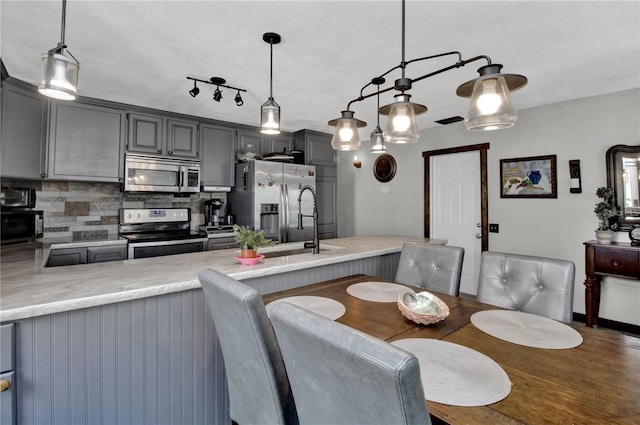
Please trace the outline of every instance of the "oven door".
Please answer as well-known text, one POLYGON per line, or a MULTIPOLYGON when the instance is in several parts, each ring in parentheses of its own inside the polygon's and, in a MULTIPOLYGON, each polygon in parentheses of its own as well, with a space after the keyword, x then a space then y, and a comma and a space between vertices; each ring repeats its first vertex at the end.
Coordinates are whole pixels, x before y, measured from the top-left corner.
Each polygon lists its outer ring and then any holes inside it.
POLYGON ((207 238, 200 238, 196 239, 188 239, 165 241, 133 242, 130 241, 128 245, 128 258, 131 259, 146 258, 169 255, 185 253, 200 252, 204 251, 205 242, 207 241, 207 238))
POLYGON ((200 188, 200 166, 199 162, 184 160, 159 158, 140 155, 135 155, 127 154, 125 161, 125 191, 162 192, 199 192, 200 188))

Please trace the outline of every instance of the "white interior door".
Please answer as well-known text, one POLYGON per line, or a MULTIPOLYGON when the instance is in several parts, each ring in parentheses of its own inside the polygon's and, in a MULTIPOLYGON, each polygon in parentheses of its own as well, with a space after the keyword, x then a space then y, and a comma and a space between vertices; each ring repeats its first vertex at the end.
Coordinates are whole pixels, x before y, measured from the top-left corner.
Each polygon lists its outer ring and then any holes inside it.
POLYGON ((430 231, 431 238, 438 239, 446 239, 448 245, 464 247, 465 251, 461 281, 460 292, 475 295, 477 291, 477 285, 482 246, 481 239, 481 200, 480 151, 471 151, 458 153, 430 156, 430 231))

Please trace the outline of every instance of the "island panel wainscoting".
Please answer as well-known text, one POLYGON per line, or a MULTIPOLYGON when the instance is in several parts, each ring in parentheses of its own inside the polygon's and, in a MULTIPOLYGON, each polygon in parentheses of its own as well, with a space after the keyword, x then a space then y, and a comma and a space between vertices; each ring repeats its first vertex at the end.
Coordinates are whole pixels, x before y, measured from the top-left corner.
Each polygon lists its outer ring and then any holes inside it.
POLYGON ((357 237, 322 241, 328 249, 316 255, 308 254, 266 258, 256 266, 242 266, 234 260, 235 250, 202 252, 155 258, 53 268, 42 268, 46 253, 36 252, 22 262, 6 262, 16 252, 1 250, 3 256, 0 323, 16 323, 16 383, 15 388, 18 423, 81 423, 156 424, 160 423, 229 424, 227 392, 223 361, 215 330, 197 280, 197 272, 207 266, 228 274, 266 294, 360 273, 391 280, 395 275, 402 245, 406 241, 429 241, 421 238, 395 237, 357 237))

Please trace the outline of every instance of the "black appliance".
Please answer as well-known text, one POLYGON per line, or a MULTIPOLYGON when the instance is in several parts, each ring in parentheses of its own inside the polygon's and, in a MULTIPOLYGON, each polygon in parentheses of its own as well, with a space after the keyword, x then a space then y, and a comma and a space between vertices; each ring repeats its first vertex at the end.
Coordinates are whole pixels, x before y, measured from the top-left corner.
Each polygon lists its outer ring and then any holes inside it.
POLYGON ((120 209, 119 235, 128 240, 128 259, 144 258, 203 251, 207 239, 207 235, 200 232, 193 232, 190 225, 191 213, 189 208, 145 208, 141 209, 120 209))
POLYGON ((0 191, 0 212, 1 220, 0 227, 1 231, 0 242, 2 245, 21 242, 32 241, 43 235, 43 211, 31 209, 35 207, 36 199, 36 193, 35 189, 29 188, 11 188, 3 187, 0 191))
POLYGON ((227 209, 225 204, 222 199, 213 198, 215 199, 210 199, 204 202, 204 213, 205 223, 209 226, 215 227, 219 225, 228 224, 234 224, 227 222, 227 209))

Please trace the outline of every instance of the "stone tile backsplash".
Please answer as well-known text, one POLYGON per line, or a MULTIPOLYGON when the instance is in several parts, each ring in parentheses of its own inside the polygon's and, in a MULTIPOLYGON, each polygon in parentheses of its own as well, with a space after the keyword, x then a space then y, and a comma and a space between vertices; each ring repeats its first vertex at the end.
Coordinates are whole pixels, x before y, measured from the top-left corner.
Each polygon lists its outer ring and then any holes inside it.
POLYGON ((119 183, 61 182, 46 181, 42 182, 23 182, 25 187, 37 187, 36 209, 44 210, 44 239, 67 238, 78 240, 118 234, 119 208, 164 208, 175 207, 191 209, 191 225, 193 229, 204 222, 204 201, 211 198, 218 198, 226 201, 226 193, 198 193, 182 196, 171 194, 121 192, 119 183))

